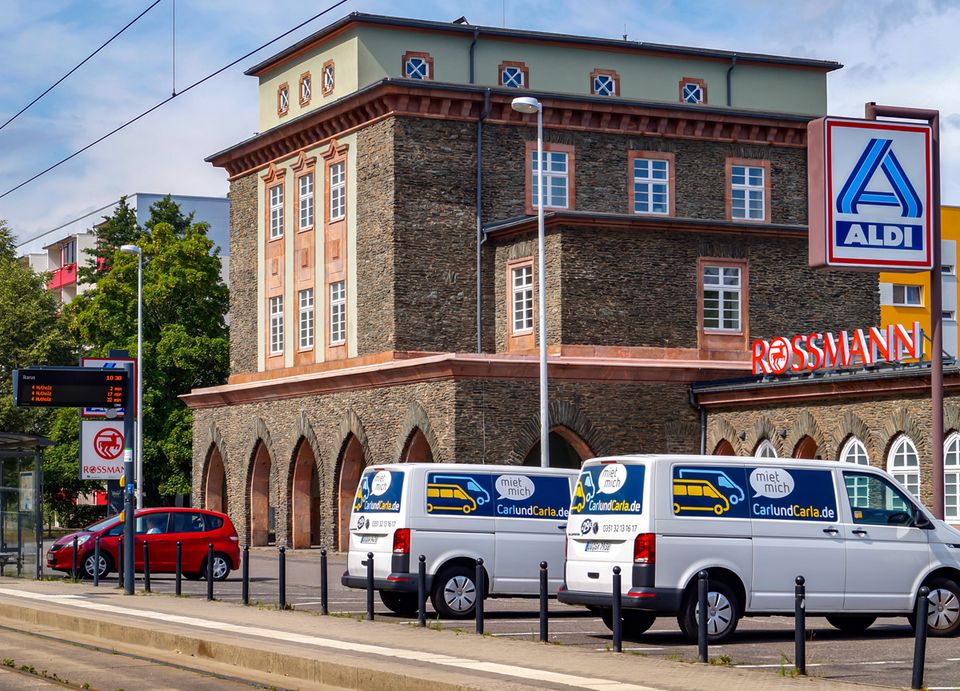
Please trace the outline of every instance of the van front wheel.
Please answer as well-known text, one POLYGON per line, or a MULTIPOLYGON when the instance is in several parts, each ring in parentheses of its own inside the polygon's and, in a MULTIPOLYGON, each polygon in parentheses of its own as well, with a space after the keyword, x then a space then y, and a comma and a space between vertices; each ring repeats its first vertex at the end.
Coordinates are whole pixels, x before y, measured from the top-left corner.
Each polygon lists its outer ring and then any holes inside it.
POLYGON ((475 571, 464 566, 454 566, 443 571, 435 581, 431 596, 431 601, 435 610, 442 618, 461 619, 467 619, 473 617, 478 594, 475 579, 475 571))
MULTIPOLYGON (((720 643, 729 638, 735 631, 740 614, 740 607, 737 597, 731 588, 722 582, 710 580, 707 598, 707 619, 708 641, 712 643, 720 643)), ((697 586, 696 581, 688 591, 677 619, 681 630, 688 640, 696 641, 698 637, 698 607, 697 586)))
MULTIPOLYGON (((652 613, 632 610, 622 610, 622 632, 623 636, 629 639, 633 639, 637 638, 647 631, 653 624, 656 619, 656 615, 652 613)), ((611 609, 604 609, 599 612, 600 617, 607 628, 613 631, 613 618, 611 609)))
MULTIPOLYGON (((928 635, 934 637, 950 637, 960 633, 960 584, 945 578, 931 579, 926 585, 930 588, 928 610, 928 635)), ((908 616, 911 626, 916 627, 916 618, 914 613, 908 616)))

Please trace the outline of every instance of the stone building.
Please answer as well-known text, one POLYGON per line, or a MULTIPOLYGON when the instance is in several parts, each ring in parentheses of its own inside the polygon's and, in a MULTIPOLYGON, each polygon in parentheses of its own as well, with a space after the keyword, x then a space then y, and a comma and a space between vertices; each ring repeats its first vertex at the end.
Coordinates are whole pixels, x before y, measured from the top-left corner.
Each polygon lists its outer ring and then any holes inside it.
MULTIPOLYGON (((546 228, 546 335, 549 347, 551 463, 571 466, 592 455, 638 452, 697 452, 704 448, 752 453, 766 440, 782 454, 801 436, 812 436, 824 458, 835 458, 842 431, 831 416, 749 398, 728 399, 708 386, 750 375, 748 342, 757 338, 880 323, 876 273, 815 272, 807 267, 806 123, 826 111, 826 74, 841 66, 831 62, 352 14, 248 70, 260 83, 260 134, 210 157, 231 180, 231 376, 228 384, 184 396, 194 415, 194 493, 205 507, 228 511, 250 544, 343 547, 358 475, 368 464, 419 460, 522 464, 539 462, 536 259, 535 119, 511 109, 516 95, 536 96, 543 103, 546 228), (820 296, 830 309, 798 296, 820 296)), ((908 424, 879 410, 875 418, 858 413, 871 452, 879 448, 881 426, 908 424)))

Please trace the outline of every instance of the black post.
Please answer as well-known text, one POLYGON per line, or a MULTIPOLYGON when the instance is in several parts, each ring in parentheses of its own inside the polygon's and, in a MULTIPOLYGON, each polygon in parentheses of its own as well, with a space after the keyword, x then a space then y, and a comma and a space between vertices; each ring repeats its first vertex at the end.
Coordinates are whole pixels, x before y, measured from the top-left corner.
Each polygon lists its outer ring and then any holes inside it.
POLYGON ((371 622, 374 618, 374 556, 372 552, 368 552, 366 565, 367 569, 366 576, 366 619, 371 622))
POLYGON ((483 558, 477 558, 476 563, 476 575, 475 579, 476 591, 475 605, 476 623, 476 634, 484 634, 484 617, 483 596, 485 589, 485 572, 483 558))
POLYGON ((182 592, 182 542, 177 540, 176 545, 175 576, 175 596, 181 596, 182 592))
POLYGON ((709 616, 708 605, 709 575, 706 570, 701 570, 698 575, 698 605, 697 612, 698 634, 698 662, 703 663, 708 663, 708 622, 709 616))
POLYGON ((418 627, 425 627, 426 623, 426 578, 425 555, 420 555, 418 561, 418 627))
POLYGON ((795 667, 799 675, 806 675, 805 658, 805 641, 806 637, 805 614, 805 578, 802 576, 797 576, 795 581, 795 667))
POLYGON ((72 540, 73 553, 72 556, 72 578, 75 583, 78 579, 78 536, 75 535, 72 540))
POLYGON ((322 548, 320 561, 321 567, 320 587, 321 615, 329 615, 328 596, 328 573, 327 550, 322 548))
POLYGON ((144 591, 148 593, 151 592, 150 574, 149 559, 148 542, 144 539, 143 548, 143 562, 144 584, 144 591))
POLYGON ((213 575, 214 547, 212 543, 208 543, 208 554, 206 566, 207 594, 207 600, 214 600, 213 587, 213 575))
POLYGON ((99 535, 95 537, 94 544, 94 562, 95 564, 93 578, 93 585, 98 588, 99 584, 101 551, 100 553, 100 537, 99 535))
POLYGON ((135 397, 135 378, 132 362, 123 364, 127 377, 127 385, 124 398, 123 435, 124 440, 123 469, 124 486, 123 535, 128 548, 122 555, 124 563, 122 584, 126 595, 135 595, 134 579, 135 573, 135 486, 143 479, 135 477, 134 453, 135 421, 133 413, 135 397))
POLYGON ((278 565, 279 571, 279 583, 278 604, 280 609, 286 609, 286 576, 285 553, 285 546, 279 546, 279 561, 278 565))
POLYGON ((243 605, 249 605, 249 546, 245 544, 243 548, 242 563, 241 601, 243 605))
POLYGON ((613 648, 614 652, 622 652, 622 616, 621 583, 621 568, 618 566, 614 566, 612 580, 612 607, 611 614, 612 618, 613 648))
POLYGON ((925 653, 928 624, 929 589, 926 585, 920 588, 916 606, 915 621, 915 643, 911 689, 923 689, 923 683, 925 660, 925 653))
POLYGON ((548 638, 548 565, 546 561, 540 561, 540 642, 547 642, 548 638))
POLYGON ((118 587, 125 587, 125 577, 124 570, 125 562, 124 541, 124 537, 119 537, 118 540, 117 564, 118 572, 118 587))

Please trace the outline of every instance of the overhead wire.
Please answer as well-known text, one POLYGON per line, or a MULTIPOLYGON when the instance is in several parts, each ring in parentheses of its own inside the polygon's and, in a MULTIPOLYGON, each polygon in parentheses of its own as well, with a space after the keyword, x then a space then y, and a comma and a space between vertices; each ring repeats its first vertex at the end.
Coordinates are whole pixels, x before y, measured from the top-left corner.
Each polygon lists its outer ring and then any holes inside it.
POLYGON ((0 126, 0 131, 8 125, 15 120, 65 80, 96 55, 114 40, 122 34, 160 2, 162 0, 155 0, 155 1, 121 29, 75 66, 49 87, 31 101, 19 111, 0 126))
POLYGON ((183 89, 162 100, 146 110, 57 162, 51 165, 15 186, 0 194, 0 200, 100 143, 180 96, 227 70, 258 52, 296 31, 349 1, 340 0, 325 9, 294 27, 234 60, 183 89))

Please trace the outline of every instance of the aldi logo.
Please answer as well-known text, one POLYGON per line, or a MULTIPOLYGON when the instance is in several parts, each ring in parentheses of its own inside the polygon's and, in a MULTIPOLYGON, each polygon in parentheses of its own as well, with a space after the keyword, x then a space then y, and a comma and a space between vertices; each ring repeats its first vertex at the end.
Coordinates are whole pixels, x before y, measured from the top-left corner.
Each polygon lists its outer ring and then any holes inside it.
POLYGON ((932 268, 931 172, 932 168, 931 130, 929 126, 894 122, 821 118, 808 124, 808 160, 810 243, 810 265, 814 267, 840 267, 869 270, 923 271, 932 268))

